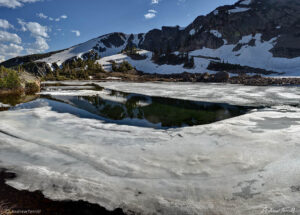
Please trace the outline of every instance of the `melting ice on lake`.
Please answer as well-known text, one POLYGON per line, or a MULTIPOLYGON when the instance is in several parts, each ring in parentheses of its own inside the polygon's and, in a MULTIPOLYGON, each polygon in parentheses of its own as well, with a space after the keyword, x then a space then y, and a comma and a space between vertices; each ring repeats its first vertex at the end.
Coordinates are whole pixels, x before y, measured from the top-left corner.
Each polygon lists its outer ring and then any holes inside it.
MULTIPOLYGON (((42 98, 58 101, 77 107, 80 111, 72 113, 80 117, 83 110, 95 114, 97 119, 101 119, 107 122, 147 127, 164 128, 190 126, 206 124, 226 119, 244 114, 252 108, 243 106, 231 105, 223 103, 201 102, 153 96, 147 96, 135 93, 126 93, 102 88, 97 85, 74 86, 57 86, 45 85, 42 98)), ((57 103, 51 102, 52 109, 62 112, 64 111, 62 107, 67 107, 59 104, 59 109, 57 103)), ((65 112, 71 110, 67 109, 65 112)))
MULTIPOLYGON (((73 102, 69 95, 82 96, 95 95, 103 92, 88 89, 56 91, 51 95, 51 90, 47 90, 48 95, 59 97, 60 101, 40 99, 0 113, 0 165, 17 173, 19 177, 6 183, 19 189, 40 190, 47 196, 54 199, 81 199, 102 205, 109 209, 122 208, 126 211, 132 211, 143 214, 222 214, 229 215, 240 214, 247 215, 260 214, 266 208, 297 208, 300 204, 300 145, 299 141, 300 137, 300 89, 284 87, 250 87, 234 85, 221 85, 146 83, 117 83, 97 83, 101 86, 129 93, 137 92, 145 95, 210 102, 225 103, 244 106, 266 106, 261 109, 254 109, 245 114, 208 124, 165 129, 159 129, 114 123, 95 118, 94 116, 103 117, 74 103, 70 105, 65 102, 73 102), (54 107, 58 104, 68 107, 70 111, 57 111, 54 107), (75 114, 80 108, 85 117, 81 117, 75 114)), ((153 102, 142 100, 140 108, 153 102)), ((125 104, 121 97, 116 97, 115 102, 125 104)), ((91 103, 88 108, 95 107, 91 103)))

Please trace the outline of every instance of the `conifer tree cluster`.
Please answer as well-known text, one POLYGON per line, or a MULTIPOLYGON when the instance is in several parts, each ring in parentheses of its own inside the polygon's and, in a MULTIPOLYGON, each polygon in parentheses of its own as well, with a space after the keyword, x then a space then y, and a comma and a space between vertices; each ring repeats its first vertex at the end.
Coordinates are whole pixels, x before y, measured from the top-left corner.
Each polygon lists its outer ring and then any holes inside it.
POLYGON ((132 45, 134 46, 125 46, 127 47, 123 50, 122 51, 121 53, 125 54, 131 58, 131 59, 136 60, 143 60, 147 58, 147 56, 142 55, 139 53, 137 48, 135 47, 137 46, 132 45))
POLYGON ((127 61, 123 61, 122 63, 118 65, 115 61, 112 61, 112 71, 117 72, 126 72, 134 69, 132 65, 127 61))
POLYGON ((138 54, 138 52, 136 51, 138 51, 136 47, 134 46, 126 46, 126 48, 121 52, 125 54, 130 55, 138 54))
POLYGON ((94 56, 90 56, 87 60, 83 60, 80 58, 76 58, 68 61, 63 64, 62 64, 60 68, 57 64, 53 64, 53 66, 54 70, 45 77, 46 80, 63 80, 72 79, 85 80, 89 79, 90 76, 96 76, 100 73, 105 73, 105 72, 102 66, 95 60, 99 58, 94 56))
POLYGON ((21 69, 19 66, 18 72, 14 70, 5 68, 6 67, 1 66, 0 69, 0 89, 17 89, 21 87, 21 81, 19 75, 21 71, 21 69))

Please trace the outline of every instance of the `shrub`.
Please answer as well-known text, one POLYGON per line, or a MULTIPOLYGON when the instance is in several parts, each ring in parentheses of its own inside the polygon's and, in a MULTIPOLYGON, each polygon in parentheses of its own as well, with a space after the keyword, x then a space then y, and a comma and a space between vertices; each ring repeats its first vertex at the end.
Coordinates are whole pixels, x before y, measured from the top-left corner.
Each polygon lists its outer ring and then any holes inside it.
POLYGON ((114 61, 110 62, 112 63, 112 71, 117 72, 118 72, 118 67, 116 62, 114 61))
POLYGON ((40 87, 34 82, 29 82, 25 84, 25 90, 26 94, 34 94, 40 91, 40 87))
POLYGON ((54 71, 49 72, 44 78, 43 76, 43 80, 55 80, 59 81, 66 80, 73 80, 77 79, 81 80, 85 80, 89 79, 90 76, 94 77, 101 76, 101 74, 106 73, 101 64, 98 63, 95 59, 91 59, 83 60, 80 58, 74 58, 67 61, 60 66, 62 67, 58 67, 55 63, 53 67, 54 71))
POLYGON ((17 72, 13 70, 5 68, 6 67, 2 67, 4 66, 0 67, 0 89, 16 89, 21 87, 21 81, 17 72))
POLYGON ((112 71, 117 72, 126 72, 134 69, 132 65, 129 62, 125 61, 124 61, 119 65, 114 61, 112 61, 112 71))
POLYGON ((119 69, 123 71, 128 71, 133 69, 132 65, 128 62, 127 61, 123 61, 120 66, 119 69))

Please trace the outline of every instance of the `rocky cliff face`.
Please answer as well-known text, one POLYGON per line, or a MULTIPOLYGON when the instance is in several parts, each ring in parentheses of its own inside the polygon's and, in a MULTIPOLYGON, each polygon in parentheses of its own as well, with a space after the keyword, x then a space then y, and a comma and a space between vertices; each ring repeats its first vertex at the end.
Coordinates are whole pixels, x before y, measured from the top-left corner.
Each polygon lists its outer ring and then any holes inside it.
POLYGON ((267 41, 275 37, 277 43, 271 51, 274 57, 293 58, 300 56, 300 1, 294 0, 242 0, 233 5, 220 7, 215 10, 206 16, 200 16, 192 23, 184 29, 177 27, 164 27, 160 30, 156 29, 148 32, 145 37, 145 41, 141 44, 141 48, 152 51, 161 48, 166 49, 168 44, 173 51, 182 50, 191 51, 205 47, 208 48, 216 49, 225 44, 237 44, 235 51, 246 45, 253 46, 256 42, 253 40, 246 44, 238 43, 244 36, 262 34, 261 40, 267 41))
MULTIPOLYGON (((265 69, 273 70, 278 68, 282 71, 285 66, 293 64, 292 69, 300 67, 296 62, 296 58, 300 57, 300 1, 296 0, 240 0, 235 5, 223 6, 218 8, 205 16, 199 16, 189 25, 185 28, 176 27, 162 27, 162 29, 154 29, 145 34, 135 34, 128 35, 121 33, 114 33, 106 35, 100 37, 59 52, 40 55, 29 56, 15 58, 1 64, 9 67, 24 63, 33 62, 31 61, 45 62, 49 66, 43 65, 43 71, 36 72, 41 74, 47 72, 53 63, 61 64, 70 59, 76 57, 84 58, 92 51, 103 57, 115 55, 128 46, 135 46, 150 51, 160 50, 165 51, 190 51, 201 50, 200 55, 204 54, 207 57, 213 57, 228 61, 232 59, 232 63, 241 64, 247 66, 251 66, 255 65, 255 58, 249 63, 246 58, 253 58, 255 54, 259 52, 260 45, 262 51, 266 52, 264 56, 266 61, 272 58, 273 61, 265 69), (256 47, 255 51, 251 50, 251 47, 256 47), (209 49, 208 54, 204 50, 209 49), (289 59, 293 61, 286 61, 289 59)), ((263 61, 258 66, 263 67, 263 61)))

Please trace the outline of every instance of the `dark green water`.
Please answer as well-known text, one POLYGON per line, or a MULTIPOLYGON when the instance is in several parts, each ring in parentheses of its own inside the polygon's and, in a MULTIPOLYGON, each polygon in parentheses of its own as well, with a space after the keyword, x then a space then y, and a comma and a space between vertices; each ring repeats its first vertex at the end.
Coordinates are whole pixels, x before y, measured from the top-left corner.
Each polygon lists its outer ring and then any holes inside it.
MULTIPOLYGON (((159 97, 155 97, 134 93, 126 93, 113 90, 105 89, 96 85, 76 86, 66 86, 58 84, 54 85, 44 85, 43 90, 47 95, 24 96, 13 95, 0 97, 0 102, 4 104, 8 104, 12 106, 22 103, 26 103, 38 99, 46 99, 70 105, 78 110, 75 114, 81 117, 82 110, 90 113, 99 119, 109 122, 120 124, 133 125, 145 127, 165 128, 191 126, 207 124, 241 115, 246 113, 253 108, 242 106, 238 106, 220 103, 215 103, 177 99, 159 97), (99 95, 83 96, 79 96, 83 90, 89 90, 99 95), (60 91, 65 93, 72 92, 77 96, 61 95, 60 91)), ((4 111, 10 109, 6 107, 1 107, 0 111, 4 111)), ((69 109, 64 107, 63 111, 68 113, 69 109)))
MULTIPOLYGON (((93 89, 99 91, 99 95, 89 96, 73 96, 51 95, 45 95, 40 98, 43 98, 63 102, 101 117, 106 121, 124 124, 134 124, 135 119, 139 126, 152 127, 160 127, 164 128, 190 126, 206 124, 242 115, 248 112, 252 108, 241 106, 237 106, 226 104, 192 101, 186 100, 147 96, 134 93, 126 93, 113 90, 104 89, 100 87, 93 89)), ((74 91, 76 87, 61 88, 60 90, 58 85, 56 90, 52 85, 51 91, 61 90, 68 91, 74 91)), ((76 91, 85 90, 82 87, 76 91)), ((46 86, 46 90, 50 89, 46 86)), ((89 85, 89 90, 91 89, 89 85)))
MULTIPOLYGON (((0 95, 0 103, 12 106, 14 106, 18 104, 25 103, 36 99, 40 96, 36 95, 4 95, 0 95)), ((10 108, 4 107, 0 107, 0 111, 4 111, 9 109, 10 108)))

